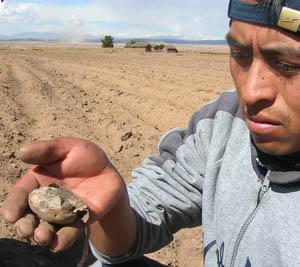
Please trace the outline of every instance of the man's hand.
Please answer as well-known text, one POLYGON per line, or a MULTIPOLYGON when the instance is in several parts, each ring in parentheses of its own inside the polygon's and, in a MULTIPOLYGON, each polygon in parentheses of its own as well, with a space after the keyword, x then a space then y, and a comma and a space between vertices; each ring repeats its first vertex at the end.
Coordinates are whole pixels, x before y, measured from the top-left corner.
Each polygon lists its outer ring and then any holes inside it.
POLYGON ((71 191, 84 201, 88 205, 90 212, 90 218, 87 225, 94 225, 108 214, 116 206, 120 206, 119 202, 125 202, 118 200, 127 198, 125 185, 120 175, 112 165, 101 148, 90 142, 81 139, 73 138, 61 138, 51 141, 42 141, 23 147, 20 152, 20 159, 27 163, 36 165, 31 170, 22 177, 12 189, 4 203, 3 202, 2 213, 7 221, 14 224, 17 233, 23 237, 33 237, 40 245, 49 245, 52 250, 59 251, 66 249, 72 245, 84 229, 84 225, 80 220, 70 225, 63 227, 58 230, 50 224, 43 222, 39 224, 33 216, 26 214, 28 207, 28 196, 31 191, 41 186, 47 186, 54 183, 71 191))

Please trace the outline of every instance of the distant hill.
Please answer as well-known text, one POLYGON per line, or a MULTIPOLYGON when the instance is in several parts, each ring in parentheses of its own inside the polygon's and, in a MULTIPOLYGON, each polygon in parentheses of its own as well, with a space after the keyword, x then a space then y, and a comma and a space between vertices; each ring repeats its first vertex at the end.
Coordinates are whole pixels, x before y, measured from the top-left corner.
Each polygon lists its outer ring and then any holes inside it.
MULTIPOLYGON (((182 39, 171 36, 154 36, 147 38, 115 38, 114 41, 116 43, 126 43, 134 40, 138 42, 160 42, 173 44, 206 45, 225 45, 226 43, 225 39, 217 40, 192 40, 182 39)), ((59 42, 63 41, 68 42, 68 40, 64 38, 63 34, 55 33, 33 32, 26 33, 22 33, 11 35, 0 35, 0 41, 20 42, 24 41, 29 42, 59 42)), ((76 42, 85 43, 100 43, 101 35, 98 39, 94 36, 87 35, 76 42)), ((69 41, 74 43, 74 40, 69 41)))
POLYGON ((180 39, 170 38, 172 39, 164 38, 142 38, 120 39, 116 38, 115 41, 115 43, 126 43, 134 39, 135 41, 140 42, 160 42, 172 44, 178 44, 197 45, 225 45, 227 44, 225 40, 194 40, 180 39))
POLYGON ((27 41, 29 40, 36 41, 57 40, 61 38, 61 36, 60 35, 56 33, 32 32, 26 32, 24 33, 20 33, 9 35, 0 35, 0 40, 3 41, 13 41, 22 40, 27 41))

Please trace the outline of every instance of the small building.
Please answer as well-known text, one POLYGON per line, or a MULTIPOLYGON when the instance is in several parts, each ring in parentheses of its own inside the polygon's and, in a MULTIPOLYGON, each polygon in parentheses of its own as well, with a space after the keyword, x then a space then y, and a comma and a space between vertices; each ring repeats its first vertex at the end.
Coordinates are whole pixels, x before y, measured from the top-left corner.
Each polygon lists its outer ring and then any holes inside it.
POLYGON ((143 49, 147 52, 151 52, 152 51, 152 47, 150 43, 142 42, 136 42, 134 43, 127 43, 125 44, 125 48, 143 49))
POLYGON ((170 53, 178 53, 178 51, 176 47, 171 45, 166 45, 164 49, 165 52, 170 53))

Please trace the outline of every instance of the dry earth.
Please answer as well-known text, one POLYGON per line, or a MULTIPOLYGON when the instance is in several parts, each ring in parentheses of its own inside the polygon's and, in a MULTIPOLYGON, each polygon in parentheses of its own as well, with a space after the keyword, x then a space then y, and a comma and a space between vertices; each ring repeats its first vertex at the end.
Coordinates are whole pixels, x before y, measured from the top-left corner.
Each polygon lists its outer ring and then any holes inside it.
MULTIPOLYGON (((0 174, 3 178, 0 187, 0 204, 6 196, 9 188, 29 168, 18 160, 17 151, 21 145, 42 139, 47 139, 63 136, 74 136, 88 139, 102 146, 128 182, 130 181, 130 171, 139 165, 143 159, 149 155, 157 153, 156 147, 160 136, 173 127, 185 127, 192 113, 219 94, 221 90, 233 87, 227 64, 229 51, 223 47, 180 47, 178 54, 148 53, 117 48, 113 49, 104 49, 94 46, 66 46, 62 45, 2 44, 0 48, 0 99, 1 103, 0 116, 0 174)), ((150 256, 170 266, 193 267, 202 265, 201 227, 181 231, 175 235, 174 241, 168 246, 150 256)), ((0 217, 0 236, 3 247, 14 235, 10 226, 0 217)))

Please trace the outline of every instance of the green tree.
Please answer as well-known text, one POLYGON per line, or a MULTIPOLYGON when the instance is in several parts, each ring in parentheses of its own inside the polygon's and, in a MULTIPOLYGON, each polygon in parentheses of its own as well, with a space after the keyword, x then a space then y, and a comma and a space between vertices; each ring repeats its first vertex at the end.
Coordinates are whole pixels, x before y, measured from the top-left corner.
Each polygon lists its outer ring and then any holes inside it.
POLYGON ((157 44, 154 46, 154 50, 162 50, 165 46, 165 44, 161 43, 162 44, 157 44))
POLYGON ((114 47, 113 40, 114 38, 111 36, 105 36, 105 37, 101 39, 102 47, 105 48, 112 47, 110 48, 114 47))
POLYGON ((165 45, 166 44, 161 43, 160 45, 159 43, 159 48, 160 50, 164 49, 165 45))

